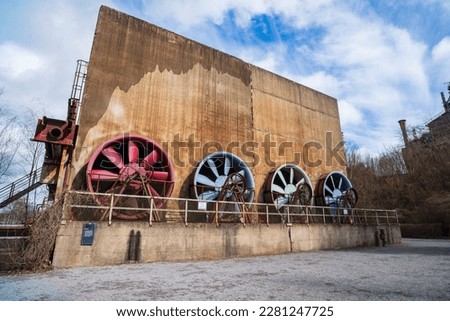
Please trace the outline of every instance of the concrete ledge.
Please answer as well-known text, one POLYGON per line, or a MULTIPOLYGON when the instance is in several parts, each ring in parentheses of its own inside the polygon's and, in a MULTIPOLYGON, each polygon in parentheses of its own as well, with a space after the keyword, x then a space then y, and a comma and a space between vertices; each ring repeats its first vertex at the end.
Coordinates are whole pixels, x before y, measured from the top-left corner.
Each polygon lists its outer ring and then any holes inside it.
POLYGON ((315 225, 295 224, 290 227, 279 224, 272 224, 268 226, 264 224, 223 224, 219 226, 201 223, 185 225, 176 223, 160 223, 149 226, 147 222, 115 222, 110 226, 105 222, 96 222, 93 245, 81 245, 83 226, 84 222, 73 221, 61 226, 57 238, 53 261, 53 266, 59 268, 79 266, 112 265, 133 262, 178 261, 221 259, 224 258, 279 254, 283 253, 379 245, 379 229, 385 229, 387 237, 387 244, 401 244, 400 226, 396 225, 365 226, 343 225, 315 225))

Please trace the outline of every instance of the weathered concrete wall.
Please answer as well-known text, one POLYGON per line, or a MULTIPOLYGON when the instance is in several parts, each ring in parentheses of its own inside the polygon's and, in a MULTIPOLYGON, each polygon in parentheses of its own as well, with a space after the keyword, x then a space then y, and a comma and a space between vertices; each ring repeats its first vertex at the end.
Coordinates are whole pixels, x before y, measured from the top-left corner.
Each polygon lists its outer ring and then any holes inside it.
POLYGON ((150 226, 144 222, 115 222, 110 226, 105 222, 96 223, 96 229, 93 246, 81 246, 81 241, 83 222, 73 221, 61 226, 57 239, 53 262, 54 266, 58 268, 80 266, 109 265, 127 263, 129 258, 130 231, 140 232, 139 262, 176 261, 220 259, 224 258, 279 254, 283 253, 367 246, 378 246, 377 234, 380 228, 386 229, 389 244, 401 244, 400 228, 396 225, 385 226, 319 225, 306 225, 300 224, 289 227, 285 225, 273 224, 268 226, 263 224, 225 224, 218 226, 211 224, 191 224, 187 225, 175 223, 161 223, 150 226))
POLYGON ((174 163, 176 175, 173 197, 190 197, 188 192, 189 178, 198 163, 208 154, 218 149, 232 151, 249 165, 255 176, 257 201, 263 202, 261 189, 269 171, 287 162, 296 163, 308 173, 313 184, 320 175, 333 170, 345 171, 345 165, 334 160, 327 160, 327 153, 342 140, 337 104, 335 99, 221 52, 145 22, 106 7, 101 7, 90 58, 88 73, 79 119, 79 131, 72 164, 72 189, 84 189, 85 167, 94 151, 105 142, 119 135, 128 134, 143 135, 162 146, 174 163), (312 141, 318 144, 309 150, 309 161, 305 161, 305 144, 312 141), (255 143, 245 151, 242 147, 247 142, 255 143), (274 143, 273 147, 266 145, 267 139, 274 143), (187 144, 180 148, 179 140, 187 144))
MULTIPOLYGON (((256 186, 262 186, 270 170, 286 163, 293 163, 305 170, 311 180, 313 187, 319 177, 325 173, 335 170, 346 172, 343 149, 336 153, 338 157, 331 157, 330 151, 342 142, 342 138, 337 103, 335 99, 304 86, 257 67, 251 65, 252 84, 253 128, 255 142, 259 142, 257 153, 259 160, 254 167, 256 186), (268 154, 267 141, 273 142, 268 154)), ((260 192, 259 200, 263 200, 260 192)))
POLYGON ((74 154, 73 173, 80 179, 84 178, 83 166, 88 162, 91 155, 101 144, 116 136, 124 134, 136 134, 145 136, 161 145, 175 164, 177 178, 173 196, 187 196, 187 189, 180 191, 187 177, 191 174, 194 167, 208 151, 203 148, 210 141, 225 147, 231 142, 243 142, 252 140, 250 73, 248 64, 235 58, 140 20, 102 6, 100 13, 90 59, 88 73, 82 107, 80 111, 78 140, 74 154), (182 147, 176 141, 187 142, 189 137, 198 144, 193 148, 182 147))

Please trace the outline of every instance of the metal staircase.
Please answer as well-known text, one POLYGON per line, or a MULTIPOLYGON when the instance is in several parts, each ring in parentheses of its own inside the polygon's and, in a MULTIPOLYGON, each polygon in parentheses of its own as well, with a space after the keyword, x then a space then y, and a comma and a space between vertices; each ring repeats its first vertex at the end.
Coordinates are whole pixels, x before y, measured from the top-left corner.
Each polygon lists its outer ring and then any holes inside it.
POLYGON ((42 169, 42 167, 18 179, 10 184, 4 186, 0 188, 0 209, 5 207, 43 184, 40 180, 42 169))

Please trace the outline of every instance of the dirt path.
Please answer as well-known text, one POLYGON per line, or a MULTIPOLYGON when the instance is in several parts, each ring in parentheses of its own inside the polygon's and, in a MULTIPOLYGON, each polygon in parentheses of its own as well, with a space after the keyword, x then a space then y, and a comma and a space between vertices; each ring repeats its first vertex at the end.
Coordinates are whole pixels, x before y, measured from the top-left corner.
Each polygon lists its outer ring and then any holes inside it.
POLYGON ((105 267, 76 268, 52 271, 38 274, 0 276, 0 300, 126 300, 193 300, 197 301, 222 300, 253 300, 257 301, 274 300, 409 300, 450 300, 450 240, 431 240, 403 239, 403 245, 394 247, 363 248, 335 251, 322 251, 271 256, 210 261, 140 264, 105 267))

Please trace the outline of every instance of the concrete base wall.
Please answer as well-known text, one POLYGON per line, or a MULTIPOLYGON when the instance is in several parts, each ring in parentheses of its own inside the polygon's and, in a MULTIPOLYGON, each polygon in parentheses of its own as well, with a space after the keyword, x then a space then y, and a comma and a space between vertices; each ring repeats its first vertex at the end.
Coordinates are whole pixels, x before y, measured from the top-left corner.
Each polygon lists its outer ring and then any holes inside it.
POLYGON ((72 221, 65 225, 61 225, 57 238, 53 262, 54 267, 61 268, 79 266, 112 265, 133 262, 179 261, 198 260, 203 260, 278 254, 293 252, 347 248, 365 246, 380 246, 379 229, 385 229, 387 237, 387 244, 401 244, 401 238, 400 227, 396 225, 364 226, 342 225, 305 225, 301 224, 288 227, 284 225, 273 224, 269 226, 262 224, 225 224, 218 226, 211 224, 173 224, 161 223, 151 226, 143 222, 115 222, 110 226, 105 222, 96 222, 93 245, 81 245, 83 226, 83 222, 72 221), (138 239, 130 235, 139 235, 138 239))

